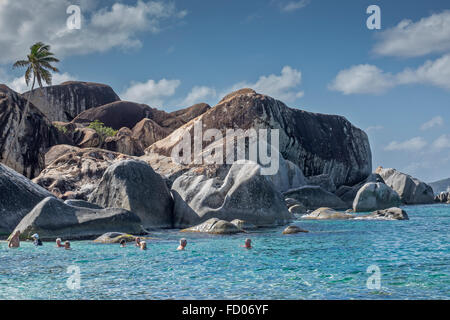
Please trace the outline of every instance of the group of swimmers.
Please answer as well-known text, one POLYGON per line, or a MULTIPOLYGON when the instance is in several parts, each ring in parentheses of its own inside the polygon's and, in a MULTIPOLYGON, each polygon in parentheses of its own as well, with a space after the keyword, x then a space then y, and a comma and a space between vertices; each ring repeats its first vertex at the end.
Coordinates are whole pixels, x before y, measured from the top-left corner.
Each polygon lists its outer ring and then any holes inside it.
MULTIPOLYGON (((20 231, 16 231, 9 241, 7 246, 10 248, 16 248, 20 247, 20 231)), ((67 250, 71 249, 69 241, 65 241, 63 245, 61 238, 56 238, 56 248, 64 248, 67 250)), ((142 250, 147 250, 147 243, 139 237, 135 237, 135 246, 140 248, 142 250)), ((39 237, 40 236, 36 233, 31 236, 33 240, 34 245, 38 246, 42 246, 42 242, 39 237)), ((187 245, 187 241, 185 238, 181 238, 177 250, 181 251, 185 249, 187 245)), ((247 249, 251 249, 252 247, 251 243, 251 239, 247 238, 244 243, 243 247, 247 249)), ((124 239, 120 240, 120 247, 126 247, 126 241, 127 240, 124 239)))
MULTIPOLYGON (((8 247, 11 248, 16 248, 20 247, 20 231, 16 231, 9 241, 8 243, 8 247)), ((63 245, 61 238, 57 238, 56 241, 56 247, 59 248, 63 248, 67 250, 71 250, 70 241, 65 241, 63 245)), ((36 233, 31 236, 33 240, 33 244, 36 246, 41 246, 43 245, 38 234, 36 233)))

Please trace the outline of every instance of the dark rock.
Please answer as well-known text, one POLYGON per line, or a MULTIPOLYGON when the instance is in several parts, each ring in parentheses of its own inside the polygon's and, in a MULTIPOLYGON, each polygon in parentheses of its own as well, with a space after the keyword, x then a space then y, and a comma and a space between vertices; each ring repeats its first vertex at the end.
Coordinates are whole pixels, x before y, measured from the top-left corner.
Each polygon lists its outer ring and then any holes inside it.
POLYGON ((336 191, 336 187, 333 181, 330 176, 331 175, 325 174, 315 176, 311 176, 307 178, 309 186, 310 185, 320 186, 323 189, 331 193, 333 193, 336 191))
POLYGON ((120 243, 123 239, 127 242, 135 242, 136 238, 137 237, 129 234, 117 232, 107 232, 94 240, 95 243, 112 244, 116 243, 120 243))
POLYGON ((351 207, 353 204, 355 198, 360 188, 364 186, 366 184, 372 182, 376 183, 381 182, 379 183, 384 183, 383 179, 380 175, 376 174, 370 174, 365 180, 353 186, 342 186, 337 189, 335 193, 335 194, 343 200, 347 205, 351 207))
POLYGON ((290 190, 284 193, 284 197, 292 198, 300 202, 306 209, 310 209, 314 210, 324 206, 329 207, 335 209, 347 209, 348 205, 335 195, 325 190, 318 186, 306 186, 290 190))
POLYGON ((29 99, 34 105, 52 121, 63 121, 65 122, 73 120, 77 115, 86 110, 120 100, 120 99, 110 86, 102 84, 86 82, 69 81, 58 85, 35 89, 31 92, 27 92, 21 95, 29 99))
POLYGON ((103 207, 114 207, 126 209, 135 213, 141 218, 144 228, 171 228, 173 219, 173 201, 170 193, 164 181, 149 165, 142 161, 132 160, 125 160, 114 164, 108 167, 98 185, 89 198, 89 202, 94 203, 103 207))
POLYGON ((41 240, 53 241, 57 238, 62 238, 71 240, 92 239, 97 237, 111 230, 116 230, 120 232, 138 234, 143 234, 141 222, 137 215, 127 210, 114 208, 100 209, 93 209, 71 206, 63 203, 62 201, 52 197, 48 197, 43 200, 34 207, 20 222, 13 232, 20 231, 23 239, 30 238, 32 234, 38 233, 41 240))
POLYGON ((97 205, 83 200, 73 199, 69 199, 71 200, 65 200, 64 203, 68 205, 77 207, 95 209, 103 209, 103 207, 97 205))
POLYGON ((230 234, 234 234, 242 232, 237 226, 227 221, 221 220, 216 218, 212 218, 196 226, 181 230, 181 232, 197 232, 213 234, 224 234, 222 235, 230 234))
POLYGON ((364 212, 376 210, 380 210, 398 206, 402 203, 401 202, 399 195, 393 190, 385 184, 379 182, 377 183, 371 182, 365 184, 358 192, 353 203, 353 212, 364 212))
POLYGON ((38 203, 45 198, 53 195, 46 190, 10 168, 1 164, 0 165, 0 236, 6 235, 12 232, 13 230, 26 214, 38 203))
POLYGON ((368 220, 372 219, 377 220, 409 220, 409 218, 406 212, 402 209, 397 207, 393 207, 388 209, 375 211, 367 215, 360 216, 356 216, 355 219, 359 219, 368 220))
POLYGON ((351 219, 355 218, 355 215, 350 214, 336 211, 330 208, 324 207, 323 207, 316 210, 311 213, 302 216, 302 219, 317 220, 344 220, 351 219))
POLYGON ((125 154, 135 156, 140 156, 144 154, 144 152, 141 143, 136 139, 134 137, 131 130, 123 126, 113 137, 107 137, 104 143, 104 147, 105 149, 125 154))
POLYGON ((163 128, 154 121, 148 118, 144 118, 133 127, 132 132, 132 137, 140 143, 143 150, 155 142, 160 140, 164 138, 170 134, 171 130, 167 128, 163 128))
POLYGON ((308 231, 301 228, 297 226, 293 225, 289 226, 281 233, 285 235, 291 234, 304 233, 308 233, 308 231))
POLYGON ((250 230, 255 230, 259 228, 253 224, 247 222, 243 220, 237 219, 235 219, 230 222, 239 228, 245 231, 250 230))

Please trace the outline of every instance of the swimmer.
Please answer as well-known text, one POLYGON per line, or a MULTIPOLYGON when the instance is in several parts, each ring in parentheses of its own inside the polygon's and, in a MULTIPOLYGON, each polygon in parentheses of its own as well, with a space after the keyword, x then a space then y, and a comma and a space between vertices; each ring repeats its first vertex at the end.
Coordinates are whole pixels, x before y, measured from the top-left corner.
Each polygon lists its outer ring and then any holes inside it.
POLYGON ((140 242, 141 244, 141 238, 140 237, 136 237, 135 242, 135 246, 137 247, 141 247, 140 242))
POLYGON ((31 237, 33 240, 33 244, 36 246, 42 246, 42 242, 39 238, 39 235, 36 233, 31 236, 31 237))
POLYGON ((121 239, 123 240, 120 240, 120 245, 121 247, 125 247, 126 246, 126 242, 125 239, 121 239))
POLYGON ((177 250, 182 251, 180 250, 184 250, 187 245, 187 240, 185 238, 181 238, 183 239, 180 239, 180 244, 177 249, 177 250))
POLYGON ((65 241, 64 246, 65 250, 71 250, 70 242, 69 241, 65 241))
POLYGON ((20 232, 21 231, 17 230, 14 235, 13 235, 8 243, 8 247, 11 248, 16 248, 20 247, 20 232))
POLYGON ((249 238, 248 237, 245 241, 245 242, 244 246, 241 246, 247 249, 251 249, 252 247, 251 243, 251 239, 249 238))
POLYGON ((140 249, 143 250, 147 250, 146 241, 141 241, 140 244, 140 249))
POLYGON ((65 246, 63 245, 62 242, 61 238, 57 238, 56 241, 56 246, 57 248, 61 248, 65 246))

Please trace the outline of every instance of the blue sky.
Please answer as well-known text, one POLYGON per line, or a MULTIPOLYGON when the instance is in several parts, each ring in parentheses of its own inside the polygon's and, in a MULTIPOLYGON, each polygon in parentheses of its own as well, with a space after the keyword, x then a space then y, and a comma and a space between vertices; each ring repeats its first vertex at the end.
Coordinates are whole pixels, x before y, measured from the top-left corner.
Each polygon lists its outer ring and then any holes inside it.
POLYGON ((11 70, 11 63, 16 59, 24 57, 30 44, 40 40, 50 44, 62 61, 59 65, 62 74, 54 76, 55 83, 71 79, 108 83, 122 98, 144 103, 169 111, 199 102, 217 103, 225 93, 242 86, 249 86, 283 101, 289 106, 316 112, 342 115, 369 134, 375 166, 393 167, 428 181, 450 177, 450 48, 450 2, 445 0, 414 1, 316 0, 268 0, 222 1, 188 0, 157 2, 146 1, 54 0, 31 1, 21 0, 12 1, 0 0, 0 43, 3 53, 0 59, 0 80, 19 91, 25 90, 20 71, 11 70), (80 30, 66 30, 66 8, 71 4, 79 4, 83 18, 80 30), (367 7, 374 4, 381 8, 381 30, 369 30, 366 25, 367 7))

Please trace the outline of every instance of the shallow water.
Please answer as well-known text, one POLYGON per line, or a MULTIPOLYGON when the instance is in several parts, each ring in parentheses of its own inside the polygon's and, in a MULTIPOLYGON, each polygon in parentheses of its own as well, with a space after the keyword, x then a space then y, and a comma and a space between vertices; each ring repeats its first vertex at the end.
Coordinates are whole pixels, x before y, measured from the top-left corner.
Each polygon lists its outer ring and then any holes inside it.
POLYGON ((310 233, 285 236, 281 235, 283 228, 267 229, 253 233, 230 236, 215 236, 167 231, 153 234, 158 240, 148 241, 149 250, 141 251, 132 246, 121 248, 117 245, 94 244, 87 241, 73 242, 71 251, 55 248, 53 243, 44 243, 44 247, 35 247, 30 243, 23 243, 20 249, 8 249, 5 242, 0 243, 0 299, 449 299, 450 285, 450 251, 449 247, 450 205, 404 207, 410 216, 410 221, 295 221, 310 233), (370 274, 365 272, 370 265, 379 266, 381 273, 381 286, 379 290, 367 288, 366 282, 370 274), (69 266, 79 266, 81 274, 80 289, 70 289, 65 283, 72 274, 66 273, 69 266), (188 238, 188 249, 183 252, 175 251, 179 237, 188 238), (246 237, 252 237, 254 247, 251 251, 240 247, 246 237))

